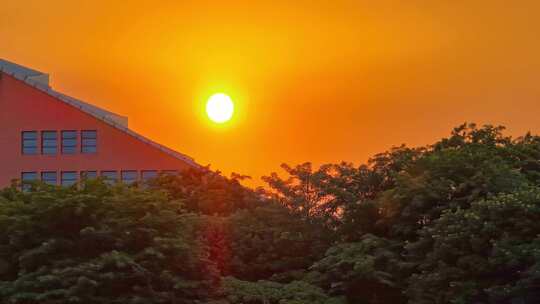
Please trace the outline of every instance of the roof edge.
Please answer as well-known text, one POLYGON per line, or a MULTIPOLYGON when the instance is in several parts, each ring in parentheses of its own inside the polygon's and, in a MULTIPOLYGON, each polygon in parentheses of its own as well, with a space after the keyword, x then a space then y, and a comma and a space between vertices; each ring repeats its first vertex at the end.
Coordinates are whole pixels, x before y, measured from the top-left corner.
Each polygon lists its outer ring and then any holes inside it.
POLYGON ((111 119, 103 114, 103 116, 90 110, 82 105, 69 99, 77 100, 77 99, 55 91, 51 87, 33 79, 31 75, 23 75, 5 70, 0 67, 0 71, 21 81, 28 85, 41 91, 52 97, 81 111, 135 138, 140 141, 149 145, 167 154, 185 162, 197 169, 203 168, 203 166, 195 162, 194 158, 176 151, 147 138, 139 134, 120 123, 111 119))

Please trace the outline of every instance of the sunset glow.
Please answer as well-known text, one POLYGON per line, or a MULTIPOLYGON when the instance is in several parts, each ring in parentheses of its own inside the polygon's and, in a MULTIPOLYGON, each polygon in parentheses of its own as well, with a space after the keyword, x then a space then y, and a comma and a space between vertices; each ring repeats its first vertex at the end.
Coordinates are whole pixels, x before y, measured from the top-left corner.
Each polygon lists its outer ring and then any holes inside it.
POLYGON ((428 1, 364 0, 304 1, 188 0, 179 1, 107 0, 0 0, 0 232, 0 303, 94 303, 347 304, 434 304, 461 303, 540 304, 540 17, 540 0, 428 1))
POLYGON ((309 160, 317 164, 347 160, 358 164, 396 144, 423 145, 443 136, 451 128, 466 121, 508 125, 511 134, 540 130, 538 115, 540 55, 540 19, 530 15, 540 10, 540 1, 525 0, 518 5, 509 5, 503 1, 439 1, 435 2, 407 1, 279 1, 275 2, 213 1, 168 1, 159 4, 140 0, 129 2, 97 0, 93 2, 59 0, 55 1, 4 1, 0 10, 0 57, 49 73, 56 89, 106 109, 129 117, 130 128, 228 174, 234 171, 252 176, 254 183, 260 184, 260 177, 277 169, 282 162, 293 164, 309 160), (234 103, 234 114, 229 122, 217 124, 210 120, 205 106, 210 95, 220 92, 228 94, 234 103))

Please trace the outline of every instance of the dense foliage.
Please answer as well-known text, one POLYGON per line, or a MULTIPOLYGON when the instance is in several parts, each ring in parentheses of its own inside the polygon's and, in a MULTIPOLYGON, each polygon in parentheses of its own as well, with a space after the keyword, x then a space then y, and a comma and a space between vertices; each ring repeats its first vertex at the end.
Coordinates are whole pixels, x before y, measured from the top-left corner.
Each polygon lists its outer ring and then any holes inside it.
POLYGON ((18 193, 10 189, 5 191, 0 214, 0 225, 2 232, 0 239, 0 295, 5 303, 173 303, 179 299, 186 303, 207 296, 205 291, 211 290, 219 275, 209 258, 198 232, 203 226, 198 217, 185 211, 180 203, 167 200, 166 195, 156 192, 145 192, 121 187, 111 188, 102 183, 90 183, 83 190, 40 187, 34 191, 27 194, 18 193))
POLYGON ((448 303, 540 303, 540 137, 528 135, 515 139, 505 136, 502 127, 463 125, 454 129, 450 136, 426 147, 414 148, 400 146, 374 156, 366 165, 356 166, 349 163, 329 164, 313 168, 310 162, 293 167, 284 165, 285 178, 275 173, 263 178, 268 188, 253 190, 241 186, 242 176, 224 177, 207 169, 182 172, 179 176, 161 176, 149 185, 109 186, 101 181, 89 181, 78 187, 64 188, 36 184, 31 192, 22 192, 15 186, 0 191, 0 303, 182 303, 247 304, 448 303))

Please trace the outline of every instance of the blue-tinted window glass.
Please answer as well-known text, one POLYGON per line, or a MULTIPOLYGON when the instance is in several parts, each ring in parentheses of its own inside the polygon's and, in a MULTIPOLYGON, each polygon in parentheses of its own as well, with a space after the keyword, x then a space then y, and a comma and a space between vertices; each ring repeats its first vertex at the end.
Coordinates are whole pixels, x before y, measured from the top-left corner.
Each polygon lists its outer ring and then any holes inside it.
POLYGON ((43 131, 42 134, 42 154, 53 155, 57 153, 57 132, 55 131, 43 131))
POLYGON ((109 184, 113 184, 114 183, 118 180, 118 176, 117 171, 101 171, 101 176, 105 178, 105 182, 109 184))
POLYGON ((62 154, 75 154, 77 151, 77 131, 62 131, 62 154))
POLYGON ((77 172, 73 171, 65 171, 61 173, 61 184, 62 186, 67 187, 71 186, 77 183, 77 172))
POLYGON ((81 171, 81 179, 96 179, 97 177, 97 171, 81 171))
POLYGON ((38 152, 38 132, 36 131, 26 131, 22 132, 22 153, 25 154, 37 154, 38 152))
POLYGON ((30 191, 32 187, 32 183, 36 181, 37 181, 38 177, 37 172, 24 172, 21 174, 22 186, 22 190, 25 191, 30 191))
POLYGON ((97 151, 97 131, 93 130, 84 130, 86 131, 81 131, 81 152, 84 153, 96 153, 97 151))
POLYGON ((121 174, 121 179, 123 183, 127 184, 131 184, 137 181, 138 176, 137 175, 137 171, 132 170, 128 170, 126 171, 122 171, 121 174))
POLYGON ((145 183, 146 182, 157 177, 158 173, 156 170, 146 170, 141 172, 142 179, 145 183))
POLYGON ((49 172, 42 172, 41 174, 41 178, 44 183, 51 185, 56 185, 57 183, 57 172, 51 171, 47 171, 49 172))

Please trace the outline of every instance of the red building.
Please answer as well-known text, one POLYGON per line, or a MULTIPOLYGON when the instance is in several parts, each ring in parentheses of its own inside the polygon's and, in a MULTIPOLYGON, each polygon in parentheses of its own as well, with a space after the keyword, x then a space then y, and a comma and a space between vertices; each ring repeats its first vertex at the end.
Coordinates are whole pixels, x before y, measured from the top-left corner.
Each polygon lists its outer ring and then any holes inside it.
POLYGON ((177 172, 191 167, 200 168, 192 158, 167 148, 136 133, 128 128, 128 118, 124 117, 55 91, 49 86, 49 75, 0 59, 0 187, 9 185, 13 179, 32 180, 40 179, 50 184, 67 185, 75 183, 82 177, 104 176, 110 179, 129 183, 152 178, 161 172, 177 172))

